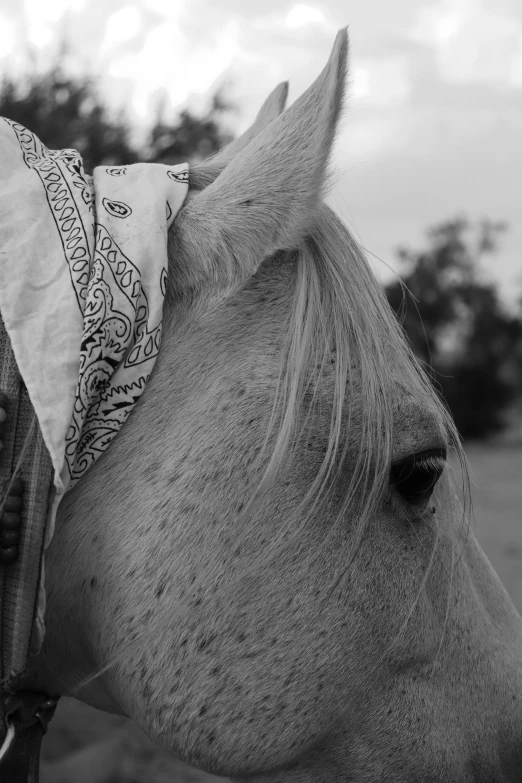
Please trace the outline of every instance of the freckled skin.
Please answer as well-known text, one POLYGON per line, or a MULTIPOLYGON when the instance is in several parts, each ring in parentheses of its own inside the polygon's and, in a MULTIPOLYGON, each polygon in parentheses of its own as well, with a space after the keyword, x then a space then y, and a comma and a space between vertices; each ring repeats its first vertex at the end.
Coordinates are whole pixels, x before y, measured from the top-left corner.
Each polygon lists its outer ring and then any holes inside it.
MULTIPOLYGON (((350 526, 334 536, 317 563, 305 569, 294 552, 276 559, 272 570, 248 578, 226 593, 227 582, 250 565, 276 532, 278 520, 291 511, 313 475, 327 435, 327 416, 314 422, 312 439, 298 453, 296 468, 273 490, 269 509, 261 508, 249 524, 252 532, 240 554, 233 554, 234 519, 255 477, 248 473, 268 409, 259 379, 276 373, 276 358, 269 350, 287 307, 286 296, 274 301, 258 323, 238 328, 234 316, 274 282, 274 269, 263 269, 248 290, 209 317, 193 320, 179 347, 170 343, 158 361, 158 370, 133 415, 134 428, 124 428, 107 453, 65 501, 49 556, 49 625, 47 654, 59 670, 63 688, 101 664, 160 617, 159 631, 124 655, 123 662, 79 694, 90 704, 131 715, 162 745, 203 769, 244 781, 332 781, 381 779, 385 771, 389 781, 470 780, 470 747, 478 759, 520 729, 520 621, 471 534, 457 546, 458 531, 441 521, 441 537, 429 577, 408 624, 391 649, 386 649, 401 629, 430 560, 436 534, 431 526, 410 527, 385 503, 371 522, 349 577, 326 602, 324 574, 338 571, 349 550, 350 526), (452 541, 456 547, 450 615, 435 666, 445 616, 452 541), (220 345, 230 337, 227 372, 220 361, 220 345), (145 434, 155 430, 154 444, 145 434)), ((401 394, 395 411, 408 424, 407 449, 413 448, 409 418, 417 416, 420 449, 429 427, 429 407, 409 405, 401 394)), ((303 553, 320 547, 330 520, 323 517, 305 531, 303 553)), ((292 282, 290 269, 276 273, 282 292, 292 282)))
MULTIPOLYGON (((346 35, 339 34, 327 67, 313 85, 280 117, 272 117, 273 100, 246 147, 238 139, 234 157, 214 160, 198 174, 202 190, 189 198, 173 229, 163 340, 154 373, 128 421, 109 448, 67 496, 59 510, 55 536, 46 554, 47 635, 31 679, 32 686, 67 694, 94 671, 118 661, 75 694, 95 707, 132 716, 156 742, 200 768, 247 783, 468 783, 519 782, 522 765, 522 621, 472 535, 436 491, 433 497, 435 513, 411 523, 396 491, 385 486, 352 562, 350 558, 365 488, 360 485, 340 525, 332 524, 359 455, 369 448, 363 437, 362 354, 354 366, 341 430, 349 449, 330 503, 310 517, 295 541, 258 565, 312 484, 328 445, 334 366, 322 377, 308 426, 259 505, 239 517, 262 475, 257 461, 267 428, 297 281, 296 254, 273 255, 277 250, 299 247, 314 221, 328 224, 324 246, 336 223, 319 203, 341 106, 346 58, 346 35)), ((415 385, 404 352, 395 349, 384 326, 378 334, 387 360, 382 380, 392 409, 393 461, 429 448, 443 439, 440 413, 432 398, 415 385)), ((376 285, 360 267, 353 281, 370 306, 376 285)), ((376 312, 358 325, 369 332, 378 320, 376 312)))

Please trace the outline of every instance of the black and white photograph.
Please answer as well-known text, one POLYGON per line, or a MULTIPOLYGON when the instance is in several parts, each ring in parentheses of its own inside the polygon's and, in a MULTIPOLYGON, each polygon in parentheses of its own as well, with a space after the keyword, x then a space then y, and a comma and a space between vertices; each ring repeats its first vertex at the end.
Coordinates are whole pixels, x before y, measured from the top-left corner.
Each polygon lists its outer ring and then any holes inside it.
POLYGON ((522 783, 522 0, 0 0, 0 783, 522 783))

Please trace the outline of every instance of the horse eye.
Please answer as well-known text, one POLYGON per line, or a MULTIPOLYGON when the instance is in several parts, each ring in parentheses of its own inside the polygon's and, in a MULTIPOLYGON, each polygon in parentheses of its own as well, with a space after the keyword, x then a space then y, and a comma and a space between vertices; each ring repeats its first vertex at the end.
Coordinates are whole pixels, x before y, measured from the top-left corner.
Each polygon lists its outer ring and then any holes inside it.
POLYGON ((416 503, 427 500, 431 494, 444 469, 446 454, 444 449, 434 449, 429 451, 413 455, 392 466, 390 473, 390 485, 400 494, 402 498, 412 503, 416 503))

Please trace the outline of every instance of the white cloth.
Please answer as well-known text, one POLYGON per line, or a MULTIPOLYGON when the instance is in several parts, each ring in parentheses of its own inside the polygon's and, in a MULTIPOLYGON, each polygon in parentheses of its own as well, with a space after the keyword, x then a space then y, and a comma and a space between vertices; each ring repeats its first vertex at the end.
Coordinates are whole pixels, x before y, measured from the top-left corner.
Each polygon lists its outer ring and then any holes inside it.
MULTIPOLYGON (((20 373, 26 386, 54 467, 54 491, 46 531, 46 547, 52 538, 57 508, 62 497, 105 450, 128 417, 151 374, 160 345, 163 303, 167 274, 167 231, 183 203, 188 189, 188 166, 151 164, 96 168, 92 180, 85 175, 81 156, 74 150, 49 151, 27 128, 0 117, 0 308, 20 373)), ((43 604, 39 616, 43 632, 43 604)))

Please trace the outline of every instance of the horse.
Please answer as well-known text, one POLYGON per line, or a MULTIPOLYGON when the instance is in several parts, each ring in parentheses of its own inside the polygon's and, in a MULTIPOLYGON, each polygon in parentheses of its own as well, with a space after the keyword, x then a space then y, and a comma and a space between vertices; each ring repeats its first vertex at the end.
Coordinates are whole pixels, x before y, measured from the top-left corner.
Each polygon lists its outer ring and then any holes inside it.
POLYGON ((423 368, 417 363, 359 245, 325 200, 330 179, 328 162, 343 109, 348 46, 347 31, 340 30, 326 66, 314 83, 285 111, 287 84, 280 85, 265 102, 251 129, 216 156, 191 168, 187 200, 168 233, 169 265, 161 349, 153 375, 129 419, 107 451, 66 496, 59 510, 54 538, 46 553, 47 631, 42 651, 33 662, 26 686, 49 693, 69 694, 101 710, 129 716, 160 746, 198 768, 243 783, 378 783, 520 781, 522 766, 522 621, 470 529, 465 458, 456 428, 423 368))

